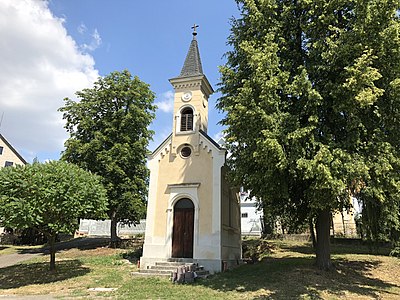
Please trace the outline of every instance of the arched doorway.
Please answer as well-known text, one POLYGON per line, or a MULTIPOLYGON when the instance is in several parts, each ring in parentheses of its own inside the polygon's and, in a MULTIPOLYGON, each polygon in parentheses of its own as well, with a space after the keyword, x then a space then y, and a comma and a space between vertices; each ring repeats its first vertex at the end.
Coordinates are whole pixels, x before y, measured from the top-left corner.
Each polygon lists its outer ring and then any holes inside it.
POLYGON ((177 258, 193 258, 193 247, 194 225, 194 204, 190 199, 184 198, 181 199, 175 204, 174 209, 173 233, 172 240, 172 257, 177 258))

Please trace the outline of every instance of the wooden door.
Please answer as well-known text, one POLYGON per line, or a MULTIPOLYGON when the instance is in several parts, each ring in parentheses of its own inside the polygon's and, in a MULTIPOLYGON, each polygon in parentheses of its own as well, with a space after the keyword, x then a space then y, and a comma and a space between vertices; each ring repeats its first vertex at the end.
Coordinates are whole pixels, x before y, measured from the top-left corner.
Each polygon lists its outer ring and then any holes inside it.
POLYGON ((174 211, 173 235, 172 240, 172 257, 177 258, 193 258, 193 246, 194 224, 194 206, 191 200, 185 198, 180 200, 175 204, 174 211))

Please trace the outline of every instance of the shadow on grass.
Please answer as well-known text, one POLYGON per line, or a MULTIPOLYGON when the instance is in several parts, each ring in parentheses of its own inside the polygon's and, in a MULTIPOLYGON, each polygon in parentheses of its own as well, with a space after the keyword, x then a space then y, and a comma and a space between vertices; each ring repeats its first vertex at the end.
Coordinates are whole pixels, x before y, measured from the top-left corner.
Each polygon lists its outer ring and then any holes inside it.
POLYGON ((81 262, 78 260, 71 260, 65 261, 56 262, 56 272, 49 272, 49 262, 41 262, 29 264, 20 264, 0 269, 0 289, 4 289, 17 288, 34 284, 45 284, 64 280, 84 275, 88 273, 90 269, 82 266, 81 262))
POLYGON ((287 250, 293 252, 297 252, 303 254, 315 254, 315 252, 310 243, 309 245, 307 244, 303 245, 305 246, 301 246, 295 245, 297 246, 286 244, 281 244, 279 248, 283 250, 287 250))
POLYGON ((234 270, 219 274, 197 283, 198 284, 220 291, 226 292, 230 291, 239 292, 257 292, 262 293, 254 299, 298 299, 307 296, 307 299, 323 299, 323 291, 335 295, 339 297, 350 293, 371 298, 379 298, 379 295, 387 289, 398 286, 381 280, 368 277, 367 275, 370 270, 378 266, 379 262, 335 260, 336 269, 329 272, 321 271, 314 267, 314 259, 310 258, 268 258, 257 264, 253 265, 244 265, 234 270))
MULTIPOLYGON (((74 248, 81 250, 89 250, 104 246, 108 246, 110 242, 110 238, 96 237, 91 238, 85 237, 80 238, 75 238, 71 240, 67 241, 59 242, 55 244, 56 251, 68 250, 74 248)), ((46 244, 45 246, 38 248, 22 248, 18 249, 18 253, 22 254, 31 253, 42 253, 49 254, 49 248, 46 244)))
MULTIPOLYGON (((338 242, 334 242, 336 243, 331 243, 331 254, 366 254, 383 255, 388 256, 390 252, 390 248, 386 247, 381 247, 372 249, 365 244, 361 242, 359 243, 349 244, 338 242)), ((295 252, 303 254, 316 254, 310 242, 304 244, 300 246, 298 245, 294 245, 283 243, 279 245, 279 249, 288 250, 292 252, 295 252)))

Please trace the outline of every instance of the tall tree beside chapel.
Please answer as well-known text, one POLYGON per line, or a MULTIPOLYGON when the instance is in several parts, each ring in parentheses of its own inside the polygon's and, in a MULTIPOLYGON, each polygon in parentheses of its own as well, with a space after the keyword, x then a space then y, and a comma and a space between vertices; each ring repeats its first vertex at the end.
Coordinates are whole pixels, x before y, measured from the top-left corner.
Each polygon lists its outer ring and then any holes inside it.
MULTIPOLYGON (((316 252, 317 265, 325 270, 331 267, 329 238, 330 230, 330 214, 347 206, 351 195, 358 195, 367 206, 372 202, 383 207, 388 203, 397 203, 397 209, 390 215, 393 229, 399 230, 398 201, 399 195, 400 105, 400 50, 398 1, 358 1, 354 0, 338 1, 315 0, 310 1, 236 0, 242 16, 232 21, 231 33, 228 42, 233 48, 227 55, 227 64, 221 68, 222 76, 220 90, 222 94, 217 106, 227 114, 222 122, 227 128, 227 143, 232 154, 230 161, 235 181, 243 184, 268 207, 274 210, 277 214, 293 216, 299 222, 315 220, 317 237, 316 252)), ((390 213, 385 209, 387 218, 390 213)))
POLYGON ((66 121, 65 127, 70 134, 70 138, 66 141, 62 159, 76 164, 102 177, 102 181, 107 191, 109 211, 108 215, 111 220, 111 240, 113 244, 118 239, 116 230, 118 221, 129 222, 138 222, 145 214, 145 203, 146 199, 149 173, 146 164, 147 147, 153 133, 148 128, 154 117, 155 106, 153 105, 154 93, 149 89, 149 85, 143 82, 137 77, 132 77, 129 71, 125 70, 121 72, 114 72, 98 80, 92 88, 85 89, 76 93, 78 101, 74 101, 68 98, 65 99, 65 106, 59 109, 64 113, 63 117, 66 121))

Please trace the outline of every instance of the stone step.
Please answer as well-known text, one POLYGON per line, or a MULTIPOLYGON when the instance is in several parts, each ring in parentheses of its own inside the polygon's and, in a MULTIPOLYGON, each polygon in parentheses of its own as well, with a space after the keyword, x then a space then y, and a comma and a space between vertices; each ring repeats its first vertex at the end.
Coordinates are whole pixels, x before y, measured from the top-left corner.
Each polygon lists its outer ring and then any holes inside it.
POLYGON ((194 263, 192 259, 178 259, 179 260, 185 260, 183 261, 167 261, 155 262, 155 264, 151 266, 147 269, 140 269, 139 273, 144 274, 151 275, 166 276, 170 276, 175 272, 176 272, 178 267, 180 267, 184 265, 190 265, 195 264, 195 268, 194 269, 198 278, 206 278, 210 275, 209 271, 205 270, 203 266, 199 266, 195 263, 194 263))
POLYGON ((155 266, 151 266, 150 269, 167 270, 176 271, 177 267, 173 266, 161 265, 157 265, 155 266))
POLYGON ((144 274, 153 275, 164 276, 168 277, 171 276, 171 271, 167 270, 149 269, 141 269, 139 272, 139 273, 144 274))
POLYGON ((185 262, 187 263, 179 262, 157 262, 156 261, 155 266, 167 266, 175 268, 183 265, 187 266, 190 265, 194 264, 196 265, 195 263, 191 263, 185 262))
POLYGON ((196 263, 196 261, 194 259, 190 258, 170 258, 166 260, 168 261, 166 262, 170 262, 185 263, 196 263))

